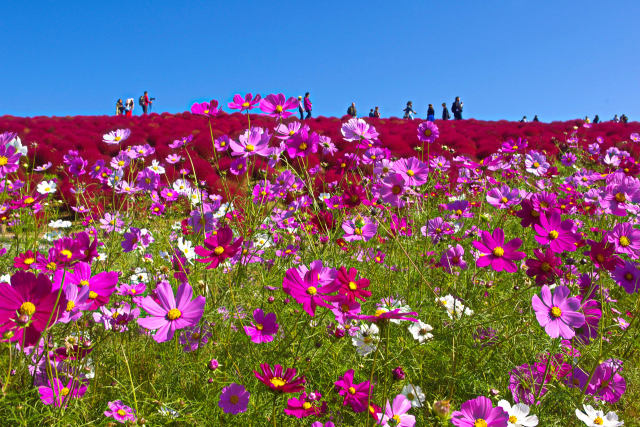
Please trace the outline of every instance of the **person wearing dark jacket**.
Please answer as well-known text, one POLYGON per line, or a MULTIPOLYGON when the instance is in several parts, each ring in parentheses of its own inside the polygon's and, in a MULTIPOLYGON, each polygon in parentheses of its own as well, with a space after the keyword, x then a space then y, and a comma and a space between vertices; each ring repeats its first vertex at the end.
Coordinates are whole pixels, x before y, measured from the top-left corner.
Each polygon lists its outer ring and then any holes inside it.
POLYGON ((536 115, 534 115, 534 117, 532 121, 535 122, 539 122, 538 116, 536 115))
POLYGON ((427 121, 429 121, 433 122, 435 119, 435 112, 434 108, 432 104, 428 104, 427 119, 427 121))
POLYGON ((371 108, 369 113, 369 117, 371 118, 375 117, 374 114, 374 110, 375 109, 371 108))
POLYGON ((382 117, 381 116, 379 109, 379 108, 380 107, 376 106, 373 113, 373 117, 378 118, 382 117))
POLYGON ((593 122, 594 124, 598 124, 600 121, 599 116, 596 114, 594 117, 593 122))
POLYGON ((442 116, 442 120, 449 120, 451 117, 446 105, 446 103, 442 103, 442 109, 443 107, 442 116))
POLYGON ((351 116, 352 117, 356 117, 357 113, 355 105, 355 103, 352 103, 351 106, 348 107, 347 114, 351 116))
POLYGON ((454 116, 455 120, 461 120, 462 118, 463 104, 460 100, 460 96, 456 97, 451 110, 454 116))
POLYGON ((116 115, 123 115, 125 108, 122 99, 118 99, 116 105, 116 115))

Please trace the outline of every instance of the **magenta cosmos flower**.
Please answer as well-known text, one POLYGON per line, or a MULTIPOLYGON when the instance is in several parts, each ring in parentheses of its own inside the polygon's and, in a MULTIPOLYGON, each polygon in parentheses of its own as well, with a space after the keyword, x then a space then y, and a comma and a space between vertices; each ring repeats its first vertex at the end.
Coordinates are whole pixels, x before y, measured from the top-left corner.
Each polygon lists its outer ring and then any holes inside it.
POLYGON ((368 218, 359 216, 351 220, 347 220, 342 224, 342 228, 346 234, 343 237, 346 242, 361 240, 367 241, 374 237, 377 232, 377 225, 368 218))
POLYGON ((8 145, 0 146, 0 178, 4 178, 8 174, 17 171, 19 166, 20 153, 16 152, 15 147, 8 145))
POLYGON ((203 258, 196 259, 198 262, 210 264, 205 268, 210 269, 216 268, 223 261, 236 255, 244 238, 241 237, 233 241, 233 233, 231 229, 225 226, 209 235, 204 241, 204 246, 197 246, 194 250, 196 254, 203 258))
POLYGON ((406 413, 412 408, 411 403, 404 394, 399 394, 394 398, 393 405, 387 400, 384 414, 379 415, 383 415, 379 422, 380 425, 402 427, 413 427, 416 422, 414 416, 406 413))
POLYGON ((614 244, 616 252, 628 255, 632 259, 638 259, 640 256, 640 230, 636 229, 633 224, 626 222, 624 223, 616 224, 611 231, 607 233, 607 239, 610 243, 614 244))
POLYGON ((243 99, 241 95, 237 94, 234 96, 233 101, 228 104, 229 109, 236 109, 241 111, 248 111, 254 108, 260 102, 261 96, 257 93, 254 98, 251 93, 247 93, 243 99))
POLYGON ((108 410, 104 412, 104 416, 112 418, 120 423, 124 423, 129 422, 135 423, 137 419, 135 415, 135 411, 131 407, 124 405, 122 401, 116 400, 117 401, 108 402, 108 410))
POLYGON ((428 166, 416 158, 412 157, 410 158, 402 158, 395 162, 391 170, 400 174, 405 179, 405 183, 410 186, 420 186, 427 182, 428 176, 428 166))
POLYGON ((52 290, 51 280, 44 274, 36 275, 30 272, 18 271, 10 278, 11 284, 5 283, 0 283, 0 340, 19 343, 23 348, 37 344, 45 327, 52 325, 61 316, 63 311, 67 306, 67 300, 65 294, 52 290))
POLYGON ((298 107, 299 101, 293 97, 286 99, 284 94, 280 93, 281 94, 270 94, 260 101, 260 109, 271 117, 283 119, 290 117, 293 113, 286 110, 294 109, 298 107))
POLYGON ((511 240, 505 244, 504 237, 504 231, 500 228, 496 228, 491 235, 488 231, 482 231, 481 236, 482 241, 475 241, 472 243, 475 248, 483 254, 476 262, 478 267, 485 267, 489 266, 496 271, 505 271, 513 273, 517 271, 517 265, 513 262, 525 258, 526 254, 517 250, 523 242, 517 238, 511 240))
POLYGON ((117 285, 119 276, 117 272, 102 272, 92 276, 91 267, 90 263, 80 262, 74 266, 74 271, 65 273, 62 269, 55 272, 54 279, 54 289, 59 289, 61 285, 65 288, 67 284, 75 285, 79 288, 81 293, 83 287, 87 286, 89 290, 88 302, 90 303, 88 307, 89 310, 95 310, 107 304, 117 285))
POLYGON ((402 175, 395 173, 387 175, 377 187, 378 192, 382 202, 390 204, 392 206, 400 208, 404 206, 404 201, 402 198, 405 192, 405 180, 402 175))
POLYGON ((253 343, 264 343, 273 341, 274 337, 278 330, 279 326, 276 322, 276 313, 268 313, 265 315, 262 309, 258 308, 253 313, 254 322, 249 326, 244 327, 245 332, 250 338, 253 343))
POLYGON ((238 143, 233 140, 229 140, 229 146, 233 156, 237 156, 248 157, 256 155, 267 157, 271 154, 271 149, 269 146, 269 141, 271 138, 271 134, 260 127, 252 127, 250 131, 248 130, 238 137, 238 143))
POLYGON ((310 270, 302 277, 296 269, 292 268, 287 271, 283 280, 283 291, 294 298, 298 303, 303 305, 303 309, 311 316, 315 315, 316 306, 330 307, 326 300, 327 296, 339 290, 340 286, 340 282, 334 282, 320 287, 317 270, 310 270))
POLYGON ((547 285, 544 285, 541 290, 541 299, 538 295, 534 295, 532 299, 532 305, 540 326, 544 327, 547 334, 552 338, 560 337, 567 339, 573 338, 575 334, 574 328, 578 328, 585 324, 585 318, 584 314, 577 312, 580 308, 580 300, 575 297, 567 297, 570 293, 569 287, 561 286, 555 288, 553 294, 547 285))
POLYGON ((47 385, 38 387, 38 391, 42 402, 46 405, 53 405, 57 407, 67 406, 69 399, 81 397, 86 393, 87 386, 80 383, 80 385, 76 379, 69 379, 66 384, 56 377, 52 381, 50 380, 47 385))
POLYGON ((283 367, 278 364, 274 365, 273 370, 270 365, 265 363, 260 365, 261 373, 254 371, 256 378, 273 390, 278 392, 287 393, 296 393, 304 390, 305 377, 300 377, 296 377, 297 370, 294 368, 288 368, 283 373, 283 367))
POLYGON ((576 251, 576 246, 575 244, 577 240, 572 230, 574 225, 573 221, 569 219, 562 221, 560 213, 555 211, 548 215, 543 212, 540 216, 540 224, 534 224, 533 227, 537 234, 534 239, 543 246, 548 244, 552 251, 556 253, 561 253, 565 251, 576 251))
POLYGON ((334 383, 339 395, 344 397, 343 406, 349 405, 355 413, 367 411, 370 394, 372 388, 369 381, 358 383, 354 383, 354 369, 346 371, 342 378, 334 383))
POLYGON ((236 414, 246 412, 249 402, 250 394, 243 385, 233 383, 228 386, 223 388, 218 404, 218 406, 222 409, 224 413, 231 414, 236 414))
POLYGON ((218 100, 212 100, 208 104, 207 102, 199 103, 194 103, 191 108, 191 113, 193 114, 206 116, 210 117, 214 117, 218 115, 220 111, 218 107, 218 100))
POLYGON ((424 142, 431 144, 439 137, 439 130, 436 124, 429 121, 425 121, 420 124, 417 129, 417 136, 419 141, 424 142))
POLYGON ((491 400, 483 396, 478 396, 477 398, 469 400, 461 405, 460 410, 452 413, 451 421, 453 425, 460 427, 507 427, 509 416, 500 406, 493 407, 491 400))
POLYGON ((191 286, 187 283, 180 285, 177 292, 177 298, 174 297, 173 290, 168 282, 160 282, 156 288, 157 302, 150 296, 144 297, 138 305, 152 316, 144 318, 138 318, 138 324, 143 327, 150 330, 157 330, 153 338, 158 343, 167 341, 172 339, 175 331, 187 327, 197 325, 202 316, 206 301, 203 296, 199 296, 192 300, 193 294, 191 286))
POLYGON ((377 139, 379 135, 373 126, 370 125, 362 119, 353 118, 342 125, 341 132, 345 141, 360 141, 364 140, 369 141, 373 141, 377 139))

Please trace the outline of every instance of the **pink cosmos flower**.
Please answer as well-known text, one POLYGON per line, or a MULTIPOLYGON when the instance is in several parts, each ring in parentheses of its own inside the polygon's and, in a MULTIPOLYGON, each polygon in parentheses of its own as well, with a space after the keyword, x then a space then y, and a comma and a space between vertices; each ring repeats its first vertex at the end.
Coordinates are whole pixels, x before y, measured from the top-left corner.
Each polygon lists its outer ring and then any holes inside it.
POLYGON ((319 140, 319 136, 316 132, 311 132, 308 126, 304 126, 295 134, 290 138, 285 141, 287 155, 292 159, 296 157, 305 157, 318 151, 319 140))
POLYGON ((311 416, 320 416, 327 412, 327 403, 323 402, 319 407, 318 402, 321 398, 321 394, 318 391, 308 394, 304 392, 297 398, 292 398, 287 400, 287 406, 284 410, 285 414, 299 418, 305 418, 311 416))
POLYGON ((315 316, 315 310, 317 306, 330 307, 325 299, 329 295, 335 292, 340 288, 340 284, 335 282, 320 287, 318 279, 318 273, 314 270, 310 270, 302 278, 297 270, 292 268, 287 271, 283 280, 283 291, 294 298, 298 303, 303 305, 303 309, 311 316, 315 316))
POLYGON ((124 405, 121 400, 119 400, 108 402, 108 410, 103 412, 106 417, 110 417, 123 424, 129 422, 135 423, 137 419, 135 415, 135 410, 128 406, 124 405))
POLYGON ((456 244, 456 246, 450 246, 447 250, 442 253, 441 258, 439 263, 450 275, 453 271, 453 267, 460 267, 460 269, 465 270, 467 269, 467 264, 463 258, 465 252, 463 247, 459 244, 456 244))
POLYGON ((208 104, 207 102, 199 103, 194 103, 191 108, 191 112, 192 114, 208 116, 209 117, 214 117, 218 115, 220 111, 218 107, 218 100, 212 100, 208 104))
POLYGON ((505 244, 504 237, 504 231, 500 228, 496 228, 491 235, 488 231, 482 231, 481 235, 482 241, 475 241, 472 243, 475 248, 483 254, 476 262, 478 267, 485 267, 489 266, 496 271, 505 271, 513 273, 517 271, 517 266, 515 261, 525 258, 527 254, 516 251, 522 245, 522 241, 517 238, 511 240, 505 244))
POLYGON ((252 322, 250 326, 244 326, 245 333, 249 336, 252 342, 257 343, 265 343, 273 341, 274 337, 278 330, 279 326, 276 322, 276 313, 268 313, 265 315, 262 309, 258 308, 253 313, 254 322, 252 322))
POLYGON ((233 232, 229 227, 225 226, 209 235, 204 241, 204 246, 198 246, 194 248, 195 253, 201 257, 196 261, 203 263, 208 263, 207 269, 217 268, 218 265, 225 260, 234 256, 238 251, 243 240, 242 236, 233 242, 233 232))
POLYGON ((612 274, 613 278, 619 286, 622 286, 627 293, 632 294, 636 292, 640 289, 640 270, 637 264, 627 260, 624 261, 617 264, 612 274))
POLYGON ((263 157, 267 157, 271 154, 271 150, 269 146, 269 141, 271 138, 271 134, 259 127, 252 127, 250 131, 246 131, 238 137, 238 142, 229 139, 229 145, 233 156, 249 157, 254 155, 258 155, 263 157))
POLYGON ((342 224, 342 228, 346 233, 343 238, 347 242, 360 240, 367 241, 374 237, 377 232, 377 224, 373 222, 368 218, 359 216, 352 220, 347 220, 342 224))
POLYGON ((192 300, 193 294, 191 286, 187 283, 180 285, 177 292, 177 298, 174 297, 173 290, 168 282, 160 282, 156 290, 158 301, 149 296, 142 299, 139 306, 152 316, 144 318, 138 318, 138 324, 146 329, 157 330, 153 338, 157 342, 164 342, 172 339, 175 331, 190 326, 197 325, 202 316, 206 301, 203 296, 199 296, 192 300))
POLYGON ((534 254, 536 258, 530 258, 526 260, 527 269, 526 274, 530 277, 535 277, 536 285, 550 284, 554 282, 557 277, 562 276, 562 271, 559 267, 562 263, 560 258, 554 256, 553 251, 548 247, 544 253, 539 249, 534 249, 534 254))
POLYGON ((260 109, 268 115, 268 116, 281 119, 287 118, 294 114, 294 113, 287 111, 298 107, 299 101, 293 97, 286 99, 284 94, 281 93, 276 95, 272 94, 268 95, 260 101, 260 109))
POLYGON ((223 388, 218 404, 219 407, 222 408, 223 412, 229 414, 236 414, 246 412, 249 402, 250 394, 243 385, 232 383, 230 385, 223 388))
POLYGON ((636 229, 630 222, 616 224, 612 230, 607 233, 607 240, 615 246, 615 252, 628 255, 632 259, 637 260, 640 256, 640 230, 636 229))
POLYGON ((453 411, 451 420, 452 424, 458 427, 507 427, 509 416, 500 406, 493 407, 491 400, 483 396, 478 396, 477 398, 469 400, 462 404, 459 411, 453 411))
POLYGON ((410 158, 403 158, 395 162, 391 170, 399 174, 404 178, 407 185, 412 186, 420 186, 427 182, 428 176, 428 166, 416 158, 412 157, 410 158))
POLYGON ((407 413, 412 407, 411 403, 404 394, 398 394, 394 399, 392 406, 388 400, 387 400, 384 413, 379 422, 379 425, 385 426, 408 427, 412 427, 416 424, 415 416, 407 414, 407 413))
POLYGON ((353 381, 354 377, 354 369, 350 370, 346 371, 342 378, 334 383, 337 390, 340 396, 344 396, 343 406, 349 405, 353 411, 357 413, 366 411, 368 407, 369 398, 373 387, 371 386, 369 380, 361 383, 356 383, 353 381))
POLYGON ((419 141, 424 142, 431 144, 439 137, 439 130, 436 124, 430 121, 425 121, 420 124, 417 129, 417 136, 419 141))
POLYGON ((260 101, 261 97, 258 93, 253 98, 251 93, 247 93, 243 99, 241 95, 237 94, 234 96, 233 101, 228 104, 229 109, 236 109, 242 111, 248 111, 254 108, 260 101))
POLYGON ((88 301, 89 305, 87 309, 94 310, 108 303, 111 295, 115 290, 119 277, 117 272, 102 272, 92 276, 91 267, 89 263, 83 262, 76 264, 73 271, 64 273, 64 270, 58 270, 54 275, 54 289, 59 289, 61 285, 72 284, 80 288, 85 287, 89 287, 88 301), (64 275, 64 283, 62 282, 64 275))
POLYGON ((306 381, 304 376, 296 377, 297 370, 294 368, 287 368, 285 372, 282 366, 278 364, 274 365, 273 370, 269 364, 264 363, 260 365, 261 373, 254 371, 256 378, 273 390, 278 392, 287 393, 296 393, 304 390, 304 384, 306 381))
POLYGON ((521 199, 520 195, 520 191, 516 188, 512 189, 507 185, 501 185, 503 186, 491 188, 487 194, 486 199, 489 204, 494 207, 498 209, 506 209, 519 203, 521 199))
POLYGON ((555 211, 550 214, 541 213, 540 218, 540 224, 534 224, 533 227, 537 234, 535 238, 539 244, 544 245, 549 244, 550 249, 557 254, 566 251, 572 252, 577 250, 576 244, 577 240, 573 232, 574 222, 569 219, 562 221, 560 213, 555 211))
POLYGON ((547 285, 544 285, 541 290, 541 299, 538 295, 534 295, 532 299, 532 305, 540 326, 544 327, 547 334, 552 338, 556 338, 560 336, 566 339, 570 339, 574 337, 575 333, 574 328, 578 328, 585 324, 585 318, 584 314, 577 312, 580 308, 581 304, 579 299, 575 297, 568 297, 570 293, 569 287, 561 286, 555 288, 553 294, 547 285))
POLYGON ((376 141, 379 135, 373 126, 370 125, 362 119, 352 118, 342 125, 341 132, 346 141, 360 141, 364 140, 369 141, 376 141))
POLYGON ((384 203, 388 203, 392 206, 400 208, 404 206, 405 202, 402 198, 405 192, 405 179, 398 173, 394 173, 386 176, 376 188, 379 193, 379 196, 384 203))

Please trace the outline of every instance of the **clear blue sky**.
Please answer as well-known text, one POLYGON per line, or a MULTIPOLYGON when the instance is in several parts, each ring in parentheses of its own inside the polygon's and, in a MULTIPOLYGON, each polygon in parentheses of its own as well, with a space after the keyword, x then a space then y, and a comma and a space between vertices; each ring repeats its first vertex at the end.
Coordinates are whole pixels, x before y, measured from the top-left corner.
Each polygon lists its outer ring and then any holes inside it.
POLYGON ((228 102, 235 93, 283 93, 296 96, 310 90, 316 115, 342 116, 350 102, 355 101, 359 114, 366 114, 372 106, 380 106, 383 116, 400 115, 406 101, 411 99, 418 114, 424 118, 428 103, 449 105, 458 94, 465 104, 464 116, 492 120, 539 116, 544 121, 599 115, 603 120, 624 112, 633 120, 640 119, 640 1, 445 1, 218 1, 84 1, 3 1, 0 6, 0 51, 2 62, 0 77, 0 115, 61 115, 112 114, 116 98, 138 97, 146 88, 157 100, 154 111, 185 112, 194 100, 213 98, 228 102))

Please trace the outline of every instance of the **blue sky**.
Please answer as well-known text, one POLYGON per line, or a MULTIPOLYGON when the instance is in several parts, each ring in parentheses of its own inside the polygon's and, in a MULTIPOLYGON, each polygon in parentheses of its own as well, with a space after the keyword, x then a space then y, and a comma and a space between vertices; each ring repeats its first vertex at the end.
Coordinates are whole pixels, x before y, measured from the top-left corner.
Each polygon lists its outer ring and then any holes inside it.
POLYGON ((490 120, 532 118, 535 113, 544 121, 561 120, 597 114, 605 120, 624 112, 634 121, 640 117, 639 1, 596 2, 584 1, 441 1, 393 2, 390 1, 304 2, 124 1, 120 2, 66 1, 5 2, 1 3, 0 52, 3 62, 0 83, 0 113, 22 116, 112 114, 116 98, 138 97, 146 88, 157 100, 155 111, 185 112, 193 101, 213 98, 228 102, 235 93, 284 93, 291 96, 311 92, 315 115, 342 116, 353 100, 362 116, 377 104, 385 116, 399 116, 407 100, 413 100, 415 110, 424 118, 428 103, 449 105, 458 94, 465 104, 464 116, 490 120))

